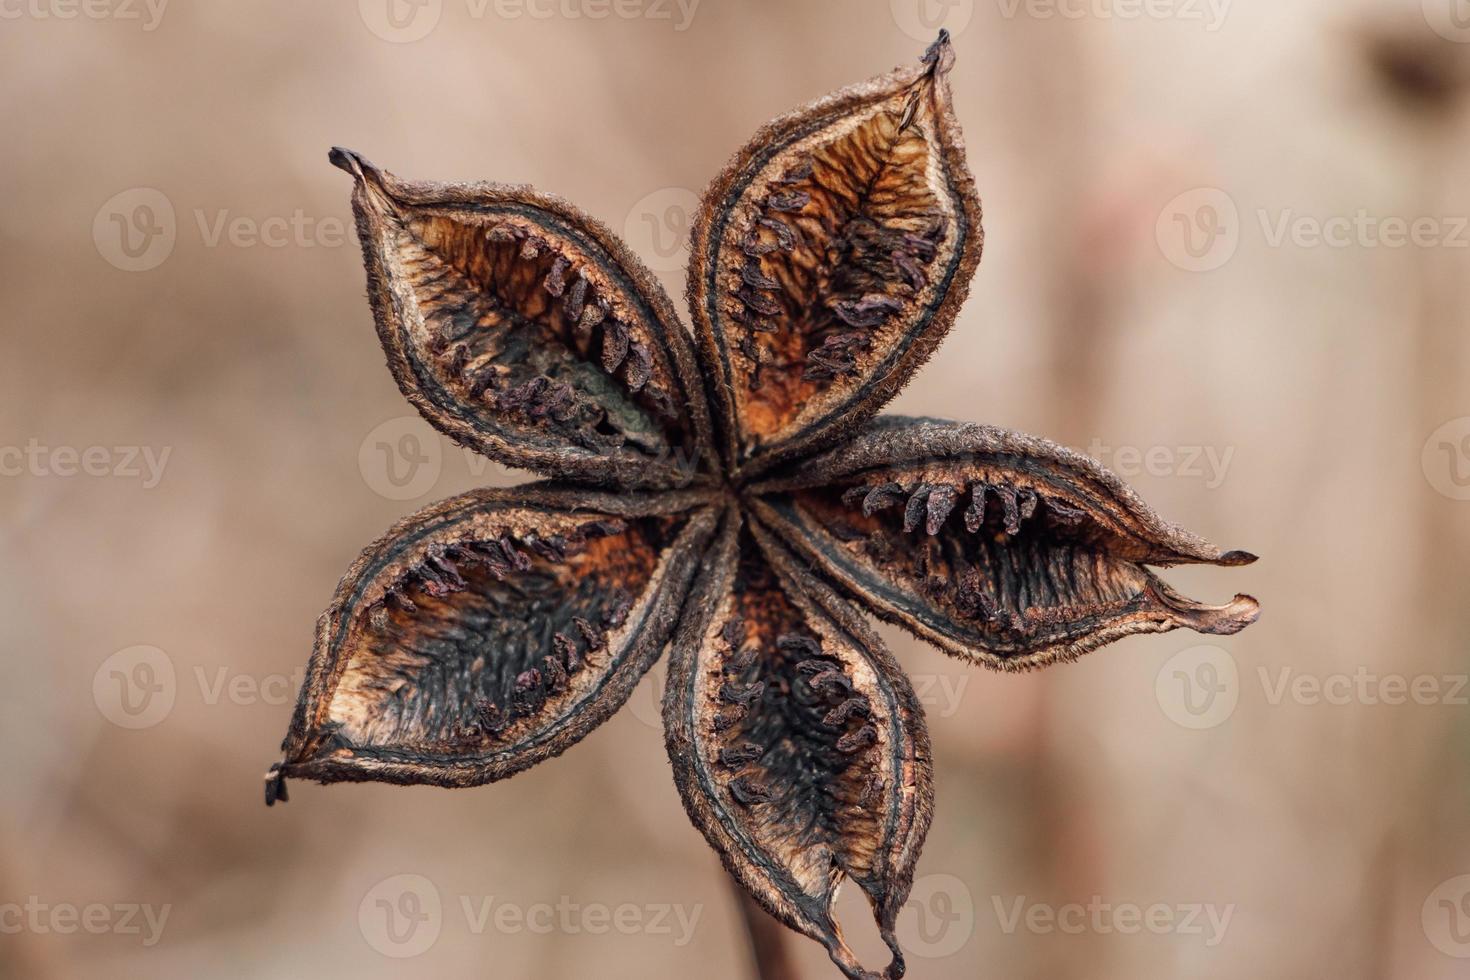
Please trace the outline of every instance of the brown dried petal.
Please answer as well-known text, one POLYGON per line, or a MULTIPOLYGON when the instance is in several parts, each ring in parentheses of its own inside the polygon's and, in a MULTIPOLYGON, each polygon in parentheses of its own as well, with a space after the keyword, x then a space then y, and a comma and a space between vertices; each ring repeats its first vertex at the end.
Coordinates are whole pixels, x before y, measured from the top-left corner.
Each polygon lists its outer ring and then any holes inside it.
POLYGON ((848 587, 878 614, 959 655, 999 669, 1023 669, 1073 657, 1125 635, 1186 627, 1205 633, 1232 634, 1255 620, 1259 604, 1244 594, 1221 606, 1204 605, 1178 594, 1146 567, 1191 563, 1239 566, 1255 559, 1244 552, 1225 552, 1159 518, 1131 489, 1092 460, 1041 439, 980 425, 884 418, 849 443, 756 487, 755 515, 807 558, 848 587), (907 507, 882 510, 863 505, 875 492, 888 500, 895 485, 910 489, 907 507))
POLYGON ((952 324, 982 250, 981 211, 952 107, 947 75, 954 57, 944 34, 919 63, 835 93, 766 125, 738 154, 708 189, 694 228, 688 294, 696 328, 713 378, 714 410, 722 415, 723 450, 730 465, 754 473, 776 461, 829 444, 878 410, 929 356, 952 324), (769 329, 756 344, 752 332, 769 329))
POLYGON ((698 495, 618 496, 536 485, 505 490, 480 490, 439 502, 404 520, 363 552, 344 577, 318 625, 316 646, 273 784, 283 776, 331 781, 362 780, 466 786, 502 779, 568 748, 620 707, 666 643, 717 520, 698 495), (555 536, 582 542, 560 559, 546 550, 520 549, 515 543, 555 536), (586 524, 609 520, 616 533, 585 534, 586 524))
POLYGON ((878 978, 858 963, 831 914, 842 878, 851 878, 867 896, 894 958, 885 976, 901 977, 904 965, 893 932, 932 813, 932 783, 927 736, 921 710, 905 676, 858 614, 808 573, 771 538, 753 539, 732 514, 707 561, 673 644, 664 707, 668 751, 685 807, 732 874, 774 917, 822 943, 847 977, 878 978), (740 658, 733 652, 743 643, 755 656, 740 658))
POLYGON ((353 201, 378 331, 398 386, 426 419, 453 439, 512 466, 621 486, 677 486, 687 483, 700 460, 711 473, 715 468, 707 406, 690 342, 659 283, 607 228, 562 201, 524 187, 489 184, 442 184, 401 181, 348 150, 334 149, 330 160, 355 177, 353 201), (672 394, 683 411, 665 415, 653 389, 672 394), (635 372, 617 372, 631 343, 641 352, 635 372))

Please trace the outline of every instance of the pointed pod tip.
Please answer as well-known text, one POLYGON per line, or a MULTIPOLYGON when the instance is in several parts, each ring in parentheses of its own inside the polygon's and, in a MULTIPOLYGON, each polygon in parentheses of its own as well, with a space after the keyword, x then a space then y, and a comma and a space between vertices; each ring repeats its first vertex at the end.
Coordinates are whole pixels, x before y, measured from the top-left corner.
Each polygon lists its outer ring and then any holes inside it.
POLYGON ((268 807, 272 806, 277 802, 285 803, 290 801, 281 762, 272 765, 265 775, 265 802, 268 807))
POLYGON ((1242 550, 1234 550, 1223 553, 1215 563, 1222 566, 1239 566, 1251 564, 1258 560, 1258 555, 1242 550))
POLYGON ((330 163, 348 173, 360 182, 370 175, 377 177, 379 169, 359 153, 339 146, 334 146, 329 151, 328 158, 330 163))
POLYGON ((1256 621, 1260 614, 1260 603, 1252 596, 1238 593, 1228 604, 1211 605, 1191 599, 1159 581, 1155 581, 1150 590, 1155 597, 1166 608, 1174 625, 1186 627, 1202 634, 1231 635, 1239 632, 1256 621))
POLYGON ((941 29, 936 39, 925 51, 921 58, 921 62, 930 66, 930 72, 947 73, 953 65, 955 58, 950 35, 947 29, 941 29))
POLYGON ((880 923, 880 931, 886 944, 892 952, 892 959, 888 967, 880 972, 864 967, 833 922, 831 931, 820 940, 826 947, 830 958, 848 980, 902 980, 906 970, 905 962, 891 926, 880 923))
MULTIPOLYGON (((885 921, 880 924, 880 935, 891 952, 891 961, 884 973, 885 980, 902 980, 906 972, 906 963, 903 953, 896 936, 893 923, 889 921, 885 921)), ((892 917, 885 916, 885 920, 892 917)))
POLYGON ((1215 635, 1234 635, 1258 620, 1260 613, 1260 604, 1254 597, 1244 594, 1237 594, 1229 603, 1216 607, 1201 606, 1194 610, 1189 626, 1199 632, 1215 635))

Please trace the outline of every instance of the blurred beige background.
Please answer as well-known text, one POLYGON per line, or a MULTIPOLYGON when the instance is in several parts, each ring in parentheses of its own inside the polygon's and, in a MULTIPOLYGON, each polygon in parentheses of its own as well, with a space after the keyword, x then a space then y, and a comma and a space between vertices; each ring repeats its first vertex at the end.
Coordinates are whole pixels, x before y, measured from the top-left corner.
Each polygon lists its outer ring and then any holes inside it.
MULTIPOLYGON (((0 1, 0 324, 0 650, 9 678, 0 690, 0 975, 8 977, 748 977, 742 930, 717 860, 680 810, 655 718, 660 666, 624 712, 558 761, 477 791, 294 784, 289 806, 265 809, 259 779, 283 736, 317 615, 355 552, 403 513, 472 486, 524 478, 474 461, 409 418, 374 339, 348 207, 349 180, 325 162, 330 144, 351 146, 405 177, 523 180, 567 196, 621 231, 680 295, 687 207, 731 151, 771 115, 917 56, 939 25, 956 37, 955 97, 986 208, 987 253, 952 339, 894 408, 1017 427, 1096 453, 1172 520, 1264 558, 1253 568, 1175 572, 1171 581, 1214 601, 1247 590, 1263 600, 1262 621, 1238 637, 1140 636, 1041 675, 986 675, 885 629, 930 711, 939 805, 903 931, 913 978, 1442 978, 1470 976, 1470 621, 1465 598, 1470 546, 1470 125, 1461 94, 1470 69, 1470 5, 1459 0, 767 0, 325 0, 318 2, 0 1)), ((840 902, 859 949, 876 959, 879 942, 854 890, 840 902)), ((804 976, 835 976, 819 946, 791 937, 804 976)))

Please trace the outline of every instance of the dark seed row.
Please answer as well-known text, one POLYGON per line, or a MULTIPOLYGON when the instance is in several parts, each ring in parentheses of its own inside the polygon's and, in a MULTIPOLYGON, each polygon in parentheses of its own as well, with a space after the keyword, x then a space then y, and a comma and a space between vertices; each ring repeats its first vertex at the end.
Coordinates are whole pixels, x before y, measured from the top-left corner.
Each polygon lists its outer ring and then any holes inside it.
POLYGON ((930 223, 923 234, 886 228, 863 217, 848 222, 838 247, 847 262, 861 268, 861 275, 852 277, 862 284, 860 295, 829 304, 836 323, 807 354, 804 378, 811 380, 831 380, 856 373, 858 354, 871 349, 873 334, 928 283, 927 266, 937 254, 937 243, 946 225, 939 212, 930 212, 930 223))
POLYGON ((730 292, 737 304, 731 316, 746 327, 736 339, 737 345, 752 367, 751 389, 758 390, 760 386, 759 368, 770 360, 770 354, 758 341, 757 334, 778 332, 778 320, 785 310, 778 298, 781 283, 764 273, 761 257, 772 253, 792 251, 801 240, 800 232, 779 215, 799 213, 811 202, 810 193, 791 187, 809 179, 813 169, 812 161, 807 157, 788 168, 776 182, 782 188, 771 192, 757 210, 755 220, 742 239, 741 248, 745 257, 739 282, 730 292))
MULTIPOLYGON (((832 705, 821 718, 820 726, 832 732, 833 744, 842 757, 852 758, 878 741, 879 734, 868 699, 854 691, 853 684, 839 659, 825 652, 815 638, 795 632, 779 635, 776 642, 784 657, 795 664, 796 677, 832 705)), ((716 715, 712 726, 718 735, 736 729, 767 693, 764 681, 744 682, 744 675, 759 651, 746 645, 747 634, 745 622, 737 616, 723 626, 720 637, 729 652, 718 697, 724 706, 716 715)), ((771 800, 773 795, 751 764, 759 763, 767 750, 751 741, 735 741, 718 749, 718 763, 733 774, 727 785, 732 799, 745 808, 771 800)), ((858 805, 865 803, 877 789, 866 785, 858 805)))
MULTIPOLYGON (((730 706, 719 712, 712 723, 717 733, 728 731, 745 718, 753 704, 761 699, 765 691, 764 681, 744 683, 739 679, 754 661, 758 651, 753 647, 746 647, 747 631, 743 617, 734 616, 721 628, 720 639, 730 651, 724 669, 726 680, 719 692, 720 700, 730 706)), ((749 741, 721 747, 718 752, 718 760, 721 765, 738 773, 727 784, 732 797, 744 807, 771 800, 770 792, 748 771, 739 771, 764 757, 764 749, 759 745, 749 741)))
POLYGON ((581 616, 572 617, 571 623, 577 639, 559 631, 552 635, 552 652, 543 657, 539 665, 517 674, 508 704, 498 705, 482 695, 475 698, 475 723, 460 731, 460 738, 469 741, 498 738, 510 724, 519 719, 540 712, 549 697, 565 692, 574 676, 586 666, 586 654, 606 648, 610 631, 624 625, 634 599, 625 591, 617 588, 602 608, 596 624, 581 616))
POLYGON ((778 639, 778 644, 792 654, 806 657, 796 663, 796 670, 813 690, 843 699, 825 714, 822 720, 823 728, 844 732, 835 741, 836 749, 844 755, 852 755, 876 743, 878 734, 868 698, 854 691, 852 682, 839 661, 822 651, 820 645, 811 638, 788 634, 778 639), (854 719, 861 719, 863 723, 854 729, 847 728, 854 719))
MULTIPOLYGON (((842 502, 849 506, 860 506, 864 515, 868 516, 903 502, 903 531, 910 534, 921 527, 928 536, 937 536, 955 509, 965 489, 949 484, 919 483, 908 485, 890 481, 874 485, 858 485, 843 491, 842 502)), ((1000 524, 1007 534, 1014 536, 1043 506, 1054 520, 1069 525, 1081 522, 1085 516, 1084 511, 1051 497, 1043 497, 1028 487, 973 481, 967 485, 971 500, 964 512, 964 525, 971 534, 980 531, 985 521, 987 501, 992 495, 1000 505, 1000 524)))
MULTIPOLYGON (((562 313, 583 349, 593 350, 594 333, 600 326, 600 346, 595 355, 606 374, 620 379, 631 394, 643 394, 656 413, 671 420, 678 417, 677 407, 669 393, 651 385, 655 363, 646 341, 635 339, 629 325, 611 314, 611 303, 554 244, 519 225, 507 222, 491 226, 485 233, 487 241, 498 246, 519 244, 518 258, 530 262, 548 254, 555 257, 541 284, 546 293, 560 302, 562 313)), ((470 335, 478 321, 461 310, 444 314, 431 334, 430 346, 448 373, 466 386, 469 396, 540 427, 548 421, 574 426, 589 448, 603 450, 620 446, 623 437, 600 426, 607 412, 564 381, 540 376, 506 387, 507 366, 490 362, 470 373, 470 335)), ((499 306, 493 295, 475 293, 475 303, 499 306)))
MULTIPOLYGON (((505 531, 481 540, 433 546, 389 586, 383 598, 369 609, 369 622, 381 630, 393 629, 387 606, 391 604, 413 616, 420 608, 408 594, 412 588, 437 598, 473 588, 463 570, 480 565, 498 582, 534 568, 529 552, 549 563, 560 563, 583 550, 590 539, 621 534, 626 528, 625 522, 616 518, 588 521, 566 534, 541 535, 534 532, 516 537, 505 531)), ((539 666, 518 674, 508 701, 502 707, 479 695, 474 700, 474 721, 468 726, 456 725, 439 746, 446 751, 458 752, 472 749, 503 731, 515 719, 539 711, 548 696, 565 690, 572 675, 582 668, 585 657, 581 647, 562 633, 553 636, 553 654, 542 658, 539 666)), ((600 611, 598 626, 578 616, 572 620, 588 651, 606 644, 607 632, 625 622, 633 600, 624 590, 615 590, 600 611)))
POLYGON ((464 590, 468 584, 459 571, 460 567, 483 565, 498 582, 513 574, 531 571, 532 563, 522 547, 551 562, 560 562, 580 551, 590 539, 621 534, 626 530, 626 523, 616 518, 586 522, 565 535, 539 535, 534 533, 516 537, 505 531, 493 538, 436 545, 427 549, 423 558, 410 566, 386 589, 384 598, 374 608, 382 607, 389 599, 410 614, 417 608, 406 592, 416 585, 429 595, 437 598, 464 590))
MULTIPOLYGON (((571 261, 558 252, 542 284, 546 292, 561 301, 563 314, 573 329, 578 340, 590 346, 594 328, 601 326, 600 364, 608 374, 616 377, 619 368, 623 368, 622 380, 631 393, 639 394, 652 379, 653 365, 651 353, 645 341, 633 339, 629 325, 611 314, 611 303, 598 292, 580 268, 573 270, 571 261)), ((511 228, 510 234, 525 236, 521 252, 521 258, 532 259, 542 252, 553 253, 557 251, 551 243, 528 234, 518 225, 502 226, 511 228)))

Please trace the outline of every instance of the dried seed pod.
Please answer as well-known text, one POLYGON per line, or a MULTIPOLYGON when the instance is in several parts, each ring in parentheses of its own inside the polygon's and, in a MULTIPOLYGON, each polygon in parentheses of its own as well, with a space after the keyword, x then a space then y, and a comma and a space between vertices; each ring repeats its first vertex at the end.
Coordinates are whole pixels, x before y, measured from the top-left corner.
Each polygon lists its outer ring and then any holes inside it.
POLYGON ((1239 565, 1255 559, 1244 552, 1225 552, 1160 519, 1121 481, 1090 459, 1040 439, 985 426, 886 417, 846 444, 757 486, 753 512, 759 519, 879 613, 956 654, 1001 669, 1022 669, 1076 656, 1125 635, 1186 627, 1205 633, 1230 634, 1255 621, 1257 601, 1242 594, 1223 606, 1202 605, 1175 592, 1146 567, 1191 563, 1239 565), (903 514, 866 506, 875 493, 885 500, 895 485, 914 488, 903 514), (962 521, 949 518, 960 487, 970 487, 971 501, 962 521))
POLYGON ((692 475, 677 464, 702 459, 708 473, 717 470, 703 389, 688 338, 663 290, 639 260, 605 227, 560 200, 526 188, 492 184, 439 184, 402 181, 347 150, 335 149, 331 161, 354 176, 353 205, 368 273, 369 291, 389 365, 403 392, 428 421, 451 437, 493 458, 550 475, 637 487, 683 485, 692 475), (648 392, 651 382, 688 409, 669 416, 648 392), (632 344, 639 354, 636 369, 626 378, 615 373, 632 344))
POLYGON ((684 805, 731 872, 778 919, 823 943, 849 979, 879 980, 856 960, 831 917, 837 884, 851 877, 867 895, 892 957, 883 980, 905 972, 893 931, 933 809, 930 755, 921 711, 908 682, 859 614, 832 586, 955 653, 1003 669, 1038 666, 1131 633, 1185 627, 1227 634, 1255 619, 1254 599, 1209 608, 1175 594, 1145 567, 1182 562, 1245 563, 1162 521, 1097 464, 1043 441, 984 427, 899 419, 869 422, 948 331, 981 251, 980 213, 945 81, 954 56, 943 31, 918 64, 834 94, 764 127, 711 186, 695 224, 688 289, 702 364, 654 280, 603 225, 528 187, 404 183, 342 149, 331 160, 355 177, 354 203, 379 333, 400 388, 434 425, 471 449, 569 481, 464 495, 423 510, 362 553, 322 617, 308 676, 279 762, 266 775, 266 803, 287 800, 286 777, 470 785, 503 778, 565 749, 610 715, 670 638, 673 652, 663 709, 669 754, 684 805))
POLYGON ((952 109, 947 77, 954 55, 944 34, 919 63, 843 90, 776 120, 758 132, 709 188, 694 226, 688 296, 696 328, 717 382, 710 387, 725 419, 723 451, 730 466, 756 473, 773 462, 831 443, 890 399, 937 345, 952 323, 981 252, 981 211, 952 109), (748 339, 750 313, 771 317, 771 363, 760 364, 748 339))
POLYGON ((894 959, 885 976, 902 976, 903 962, 894 934, 895 919, 907 897, 915 862, 933 810, 930 756, 922 711, 906 678, 856 611, 808 574, 772 537, 752 538, 732 515, 705 565, 672 648, 664 708, 668 747, 678 786, 691 818, 721 855, 726 867, 774 917, 824 944, 835 963, 851 978, 871 978, 844 941, 831 911, 842 878, 851 878, 865 893, 894 959), (759 652, 741 667, 734 664, 732 633, 759 652))
POLYGON ((319 623, 316 646, 276 776, 332 781, 365 779, 464 787, 503 778, 568 748, 620 706, 666 642, 717 520, 698 494, 674 493, 646 498, 535 486, 468 493, 433 505, 405 520, 364 551, 348 572, 319 623), (597 519, 616 519, 617 533, 596 535, 564 559, 519 550, 513 542, 531 537, 577 536, 581 527, 597 519), (604 607, 629 600, 620 622, 601 626, 604 607), (443 569, 451 559, 457 581, 451 589, 443 569), (397 593, 411 602, 384 602, 397 593))

